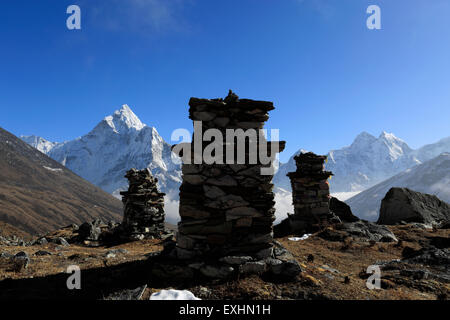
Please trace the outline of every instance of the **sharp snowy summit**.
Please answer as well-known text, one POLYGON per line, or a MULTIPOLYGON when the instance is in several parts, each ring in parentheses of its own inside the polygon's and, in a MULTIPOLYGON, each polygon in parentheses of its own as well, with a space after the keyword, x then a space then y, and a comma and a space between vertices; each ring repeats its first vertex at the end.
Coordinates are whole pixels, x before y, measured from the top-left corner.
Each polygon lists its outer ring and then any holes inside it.
POLYGON ((392 133, 382 132, 378 138, 364 132, 357 136, 351 145, 338 150, 331 150, 328 155, 327 169, 333 172, 334 176, 330 182, 331 192, 342 192, 361 191, 398 173, 404 170, 420 163, 420 162, 412 153, 413 150, 402 140, 398 138, 392 133))
POLYGON ((127 132, 131 130, 139 131, 143 129, 146 125, 141 122, 139 118, 135 115, 128 105, 124 104, 120 110, 115 111, 113 115, 108 116, 103 119, 116 133, 127 132))
POLYGON ((126 170, 133 168, 149 168, 154 176, 158 177, 160 190, 176 197, 173 191, 178 191, 178 187, 181 181, 181 173, 180 166, 172 162, 170 145, 164 141, 155 128, 146 125, 135 115, 128 105, 123 105, 121 109, 106 117, 91 131, 85 135, 77 139, 61 143, 49 142, 42 138, 34 136, 23 136, 22 139, 36 148, 67 167, 79 175, 117 197, 119 191, 127 188, 127 182, 124 177, 126 170))

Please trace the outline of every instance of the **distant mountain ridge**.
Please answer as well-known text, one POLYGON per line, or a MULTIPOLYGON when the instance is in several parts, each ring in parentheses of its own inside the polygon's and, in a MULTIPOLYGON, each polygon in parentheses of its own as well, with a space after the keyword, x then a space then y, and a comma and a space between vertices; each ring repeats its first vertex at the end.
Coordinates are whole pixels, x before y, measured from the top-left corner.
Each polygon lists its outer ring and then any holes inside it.
MULTIPOLYGON (((415 150, 411 149, 405 142, 394 135, 383 131, 378 138, 364 132, 357 136, 351 145, 337 150, 332 150, 327 154, 328 158, 326 169, 332 171, 334 175, 330 181, 331 192, 345 192, 362 191, 399 173, 433 158, 444 152, 450 152, 450 137, 442 139, 436 143, 427 145, 415 150)), ((295 169, 295 164, 292 156, 287 163, 280 166, 280 169, 274 177, 274 183, 279 187, 290 191, 290 183, 286 173, 295 169)))
POLYGON ((353 213, 357 215, 361 218, 373 221, 377 220, 379 213, 381 201, 391 187, 401 187, 428 194, 436 195, 440 199, 450 204, 450 153, 444 153, 432 159, 398 174, 368 189, 345 201, 352 209, 353 213))
POLYGON ((78 176, 59 163, 28 145, 17 137, 0 127, 0 220, 31 234, 47 232, 72 223, 80 223, 98 218, 107 221, 111 220, 120 221, 122 217, 122 203, 109 194, 78 176))
MULTIPOLYGON (((123 105, 121 109, 106 117, 89 133, 77 139, 61 143, 48 141, 38 136, 22 136, 23 140, 67 167, 79 175, 119 198, 119 191, 126 189, 128 184, 124 176, 126 170, 132 167, 139 168, 149 168, 154 176, 158 178, 161 191, 167 193, 166 204, 166 215, 173 224, 178 218, 178 195, 181 182, 181 166, 173 162, 169 144, 164 141, 155 128, 145 125, 133 112, 128 105, 123 105)), ((351 145, 329 152, 326 168, 334 173, 330 183, 332 193, 344 193, 353 194, 369 188, 405 170, 427 161, 445 151, 450 152, 450 137, 414 150, 403 141, 391 133, 383 132, 377 138, 363 131, 355 139, 351 145)), ((292 212, 290 194, 290 182, 286 174, 296 169, 293 158, 296 154, 307 151, 301 149, 292 156, 287 163, 281 164, 273 179, 278 199, 277 206, 277 217, 283 217, 288 212, 292 212)))

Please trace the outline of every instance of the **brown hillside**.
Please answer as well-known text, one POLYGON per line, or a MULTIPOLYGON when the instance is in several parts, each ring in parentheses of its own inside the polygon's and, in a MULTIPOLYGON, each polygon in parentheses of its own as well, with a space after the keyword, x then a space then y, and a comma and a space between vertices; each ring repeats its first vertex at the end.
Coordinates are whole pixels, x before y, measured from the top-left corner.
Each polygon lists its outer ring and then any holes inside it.
POLYGON ((44 233, 72 223, 79 223, 97 218, 119 221, 122 214, 122 205, 120 201, 75 174, 62 165, 27 144, 12 134, 0 128, 0 220, 29 233, 44 233))
POLYGON ((15 227, 5 222, 1 221, 0 222, 0 236, 5 237, 10 237, 15 236, 22 239, 27 239, 31 238, 31 235, 26 232, 15 227))

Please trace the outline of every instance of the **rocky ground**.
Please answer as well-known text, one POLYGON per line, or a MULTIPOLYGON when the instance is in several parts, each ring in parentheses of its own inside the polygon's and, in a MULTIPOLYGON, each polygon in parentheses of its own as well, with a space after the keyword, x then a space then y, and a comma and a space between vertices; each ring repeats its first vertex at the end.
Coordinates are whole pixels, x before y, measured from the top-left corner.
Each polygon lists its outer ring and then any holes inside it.
POLYGON ((397 242, 377 242, 357 237, 346 229, 336 227, 314 234, 305 240, 293 241, 290 235, 276 240, 291 252, 303 270, 294 280, 284 281, 254 275, 235 279, 213 281, 206 279, 193 279, 182 265, 164 263, 157 257, 163 246, 162 240, 143 240, 112 246, 90 247, 72 242, 76 234, 71 226, 46 235, 46 241, 22 242, 0 241, 0 299, 54 298, 68 299, 148 299, 151 293, 170 288, 189 290, 201 299, 418 299, 422 300, 449 299, 450 287, 449 229, 426 229, 420 223, 388 227, 395 235, 397 242), (69 274, 65 273, 69 265, 77 265, 81 268, 82 290, 67 290, 66 283, 69 274), (366 273, 367 267, 374 264, 381 265, 381 289, 368 290, 365 280, 371 275, 366 273))

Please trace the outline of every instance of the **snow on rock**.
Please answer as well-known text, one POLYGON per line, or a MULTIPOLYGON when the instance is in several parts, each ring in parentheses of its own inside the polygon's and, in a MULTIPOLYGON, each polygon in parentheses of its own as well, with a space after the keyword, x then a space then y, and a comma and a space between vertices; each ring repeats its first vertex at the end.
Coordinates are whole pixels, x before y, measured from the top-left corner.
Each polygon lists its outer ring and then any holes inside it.
POLYGON ((292 237, 288 238, 288 240, 293 241, 300 241, 308 239, 311 235, 312 234, 306 234, 301 237, 292 237))
POLYGON ((199 298, 195 297, 193 293, 187 290, 178 290, 171 289, 167 290, 162 290, 151 295, 150 300, 202 300, 199 298))
POLYGON ((50 171, 55 172, 61 172, 64 171, 60 168, 53 168, 45 166, 43 166, 44 168, 50 171))

